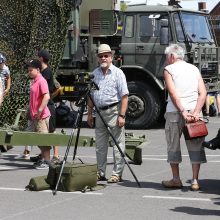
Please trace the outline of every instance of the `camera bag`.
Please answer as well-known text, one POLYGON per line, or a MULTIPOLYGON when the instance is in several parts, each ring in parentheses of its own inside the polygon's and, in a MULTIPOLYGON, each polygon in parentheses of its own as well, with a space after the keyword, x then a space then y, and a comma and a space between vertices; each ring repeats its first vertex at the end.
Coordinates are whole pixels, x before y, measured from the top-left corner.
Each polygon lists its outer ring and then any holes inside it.
POLYGON ((206 125, 204 121, 200 120, 195 122, 186 123, 184 128, 183 131, 184 136, 186 140, 188 140, 200 137, 204 137, 208 135, 208 130, 206 125))
MULTIPOLYGON (((97 185, 97 164, 82 164, 70 163, 66 163, 63 169, 60 182, 58 188, 58 190, 66 192, 81 191, 88 190, 86 189, 91 189, 97 185)), ((50 184, 51 188, 54 189, 58 180, 61 168, 62 165, 52 165, 54 166, 50 166, 47 178, 46 179, 47 183, 50 184)))

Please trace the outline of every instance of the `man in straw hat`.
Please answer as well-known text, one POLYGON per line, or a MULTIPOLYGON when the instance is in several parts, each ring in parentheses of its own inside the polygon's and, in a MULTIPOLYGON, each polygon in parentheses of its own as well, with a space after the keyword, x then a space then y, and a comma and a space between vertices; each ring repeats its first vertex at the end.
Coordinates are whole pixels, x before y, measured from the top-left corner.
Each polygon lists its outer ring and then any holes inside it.
MULTIPOLYGON (((94 91, 92 95, 95 103, 99 109, 106 122, 111 129, 114 136, 122 151, 124 152, 125 148, 125 131, 124 127, 125 123, 125 116, 127 108, 128 102, 128 91, 126 79, 123 71, 112 64, 113 56, 110 46, 106 44, 101 44, 98 49, 98 61, 100 66, 94 70, 94 82, 98 85, 99 89, 94 91)), ((99 115, 96 115, 96 127, 95 131, 96 141, 96 153, 98 170, 97 179, 98 181, 102 181, 106 180, 106 171, 107 157, 109 137, 109 133, 107 127, 103 123, 99 115)), ((121 181, 122 174, 125 164, 123 159, 119 151, 113 142, 113 157, 114 165, 111 177, 108 179, 108 183, 116 183, 121 181)), ((91 100, 88 100, 88 117, 87 121, 89 126, 93 127, 93 120, 92 111, 94 106, 91 100)))

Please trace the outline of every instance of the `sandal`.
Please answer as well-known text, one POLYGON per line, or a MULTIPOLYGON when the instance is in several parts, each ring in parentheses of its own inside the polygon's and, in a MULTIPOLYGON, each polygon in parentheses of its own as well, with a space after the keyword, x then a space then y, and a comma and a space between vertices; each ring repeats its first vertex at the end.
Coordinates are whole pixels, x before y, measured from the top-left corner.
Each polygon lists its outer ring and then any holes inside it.
POLYGON ((117 183, 122 181, 121 177, 119 176, 113 175, 108 179, 107 183, 117 183))

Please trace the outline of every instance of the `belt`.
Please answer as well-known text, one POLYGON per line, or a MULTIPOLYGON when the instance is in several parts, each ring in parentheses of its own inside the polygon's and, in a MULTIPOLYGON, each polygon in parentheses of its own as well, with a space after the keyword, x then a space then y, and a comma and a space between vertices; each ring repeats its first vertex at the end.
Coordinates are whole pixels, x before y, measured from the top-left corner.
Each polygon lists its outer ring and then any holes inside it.
POLYGON ((117 105, 119 102, 117 102, 106 106, 100 107, 98 108, 101 110, 106 110, 117 105))

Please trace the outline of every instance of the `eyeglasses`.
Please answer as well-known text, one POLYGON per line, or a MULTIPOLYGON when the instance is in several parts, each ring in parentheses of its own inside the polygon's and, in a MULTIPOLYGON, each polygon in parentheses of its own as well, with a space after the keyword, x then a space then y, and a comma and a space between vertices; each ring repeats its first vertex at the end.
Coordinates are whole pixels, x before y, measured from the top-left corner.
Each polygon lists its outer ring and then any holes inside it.
POLYGON ((98 56, 100 59, 104 57, 104 58, 108 58, 110 56, 108 55, 100 55, 98 56))

